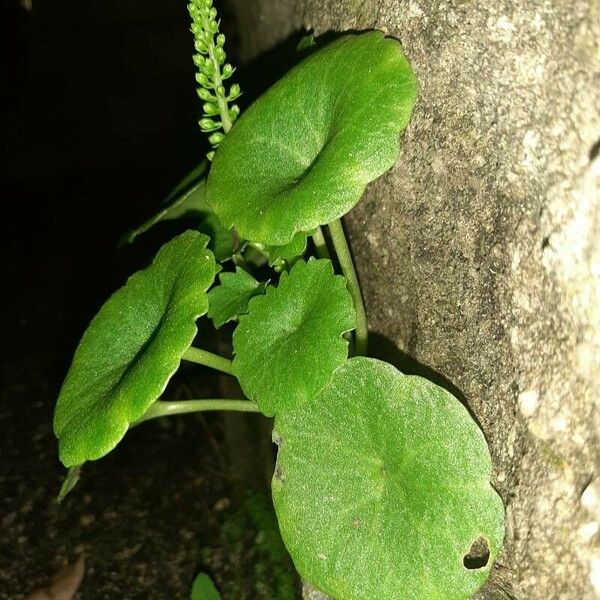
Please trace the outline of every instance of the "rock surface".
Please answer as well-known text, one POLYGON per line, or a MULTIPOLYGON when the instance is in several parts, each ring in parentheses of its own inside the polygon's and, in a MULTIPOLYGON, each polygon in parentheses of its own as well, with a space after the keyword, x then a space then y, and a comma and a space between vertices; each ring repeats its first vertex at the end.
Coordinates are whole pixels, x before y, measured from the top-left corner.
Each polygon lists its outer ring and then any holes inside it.
POLYGON ((372 352, 385 355, 384 346, 395 344, 402 352, 446 378, 461 391, 487 436, 495 465, 494 481, 507 506, 506 544, 489 581, 477 598, 557 599, 590 600, 600 597, 600 454, 600 216, 600 4, 593 0, 551 0, 525 3, 404 0, 256 0, 249 11, 246 0, 230 0, 238 21, 242 58, 248 60, 269 49, 298 29, 313 27, 317 34, 332 30, 380 28, 401 40, 421 83, 420 99, 395 169, 374 184, 346 220, 365 295, 372 331, 386 337, 373 337, 372 352))

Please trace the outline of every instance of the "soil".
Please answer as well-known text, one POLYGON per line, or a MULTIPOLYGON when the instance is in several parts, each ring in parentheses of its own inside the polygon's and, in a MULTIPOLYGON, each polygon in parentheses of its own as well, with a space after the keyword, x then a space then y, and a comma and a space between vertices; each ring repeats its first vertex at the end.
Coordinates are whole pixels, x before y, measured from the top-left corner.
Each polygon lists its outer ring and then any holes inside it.
POLYGON ((16 599, 47 583, 49 578, 58 568, 82 554, 86 556, 87 569, 81 592, 81 598, 184 598, 189 592, 192 580, 200 568, 202 547, 212 545, 231 508, 229 499, 230 485, 216 449, 210 443, 209 423, 180 419, 165 424, 151 423, 131 433, 125 443, 109 457, 84 469, 83 480, 59 507, 55 500, 64 472, 56 459, 56 443, 51 430, 52 404, 56 391, 42 376, 30 376, 32 364, 43 367, 44 355, 36 352, 29 357, 31 361, 5 365, 10 371, 5 379, 2 398, 3 449, 0 470, 1 515, 2 535, 0 543, 0 599, 16 599))
MULTIPOLYGON (((15 600, 46 584, 54 573, 82 553, 86 558, 86 574, 78 597, 92 600, 120 598, 187 598, 194 576, 201 570, 209 570, 227 598, 272 598, 270 587, 279 569, 293 582, 293 571, 285 556, 256 548, 255 540, 265 525, 256 521, 248 509, 246 489, 262 482, 258 474, 252 484, 240 480, 232 458, 237 450, 227 444, 223 419, 216 415, 182 417, 147 423, 129 433, 126 440, 105 459, 85 465, 80 483, 60 506, 55 502, 65 471, 57 459, 57 446, 51 427, 53 406, 73 349, 85 324, 107 294, 141 257, 120 253, 102 234, 118 228, 99 215, 93 230, 72 226, 87 213, 80 206, 100 205, 104 186, 87 187, 88 181, 80 179, 77 193, 67 188, 69 218, 61 218, 53 201, 35 213, 27 212, 33 197, 53 198, 52 181, 10 189, 20 209, 15 216, 27 223, 27 231, 5 232, 8 259, 2 266, 2 280, 10 283, 2 316, 0 407, 0 599, 15 600)), ((219 382, 211 374, 190 366, 171 383, 166 394, 174 398, 211 395, 219 382)), ((256 493, 266 514, 272 516, 268 497, 260 487, 256 493)), ((120 173, 121 195, 128 192, 120 173)), ((247 416, 257 428, 258 416, 247 416)))

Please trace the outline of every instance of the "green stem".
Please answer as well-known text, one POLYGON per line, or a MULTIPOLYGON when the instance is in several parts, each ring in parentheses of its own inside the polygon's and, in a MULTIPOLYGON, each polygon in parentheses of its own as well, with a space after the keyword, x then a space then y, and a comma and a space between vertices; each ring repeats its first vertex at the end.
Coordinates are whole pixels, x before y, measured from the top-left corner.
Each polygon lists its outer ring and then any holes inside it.
POLYGON ((183 355, 181 359, 203 365, 218 370, 227 374, 232 374, 232 361, 208 351, 191 346, 183 355))
POLYGON ((357 316, 357 326, 355 332, 355 354, 362 355, 366 354, 368 339, 368 327, 366 313, 356 272, 348 244, 346 239, 341 221, 339 219, 329 223, 329 228, 332 242, 334 247, 343 273, 347 279, 349 290, 352 296, 357 316))
POLYGON ((312 236, 313 242, 315 247, 316 253, 319 258, 330 258, 329 253, 325 239, 321 227, 318 227, 314 234, 312 236))
POLYGON ((129 427, 133 427, 143 422, 153 419, 173 415, 197 412, 214 411, 225 410, 243 412, 259 412, 258 406, 254 402, 247 400, 215 399, 174 401, 157 401, 151 405, 144 415, 129 427))

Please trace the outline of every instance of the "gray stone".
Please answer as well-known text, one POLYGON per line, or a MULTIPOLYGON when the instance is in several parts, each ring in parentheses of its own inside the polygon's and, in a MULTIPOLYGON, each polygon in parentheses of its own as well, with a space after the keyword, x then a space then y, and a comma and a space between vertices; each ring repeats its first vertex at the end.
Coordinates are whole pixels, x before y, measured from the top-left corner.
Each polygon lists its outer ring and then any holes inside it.
MULTIPOLYGON (((313 26, 317 34, 331 30, 379 28, 400 39, 420 79, 420 98, 396 167, 369 188, 367 194, 346 220, 364 291, 372 331, 384 336, 404 353, 449 380, 461 391, 488 438, 495 466, 494 481, 507 506, 506 543, 490 579, 477 598, 559 599, 590 600, 600 597, 600 410, 600 159, 597 155, 600 136, 600 3, 596 0, 552 0, 527 2, 438 0, 330 0, 266 1, 231 0, 239 25, 244 60, 268 49, 297 29, 313 26)), ((386 355, 382 338, 374 338, 373 352, 386 355)))

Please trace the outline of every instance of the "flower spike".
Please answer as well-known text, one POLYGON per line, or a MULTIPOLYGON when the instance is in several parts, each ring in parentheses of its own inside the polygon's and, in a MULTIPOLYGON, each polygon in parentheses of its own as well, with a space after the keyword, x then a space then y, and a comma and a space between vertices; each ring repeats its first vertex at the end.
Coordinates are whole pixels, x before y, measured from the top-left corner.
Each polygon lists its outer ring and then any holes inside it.
MULTIPOLYGON (((193 58, 194 63, 197 68, 196 80, 199 85, 197 91, 198 95, 203 102, 203 116, 199 121, 199 126, 204 133, 210 134, 208 139, 215 149, 231 128, 237 119, 240 111, 236 104, 230 104, 241 95, 240 86, 232 83, 227 90, 223 82, 231 77, 236 69, 231 64, 226 62, 227 56, 224 49, 225 37, 219 30, 220 21, 217 20, 217 12, 213 5, 213 0, 191 0, 188 6, 189 13, 192 19, 191 30, 194 36, 194 46, 196 53, 193 58)), ((209 158, 215 153, 211 151, 209 158)))

